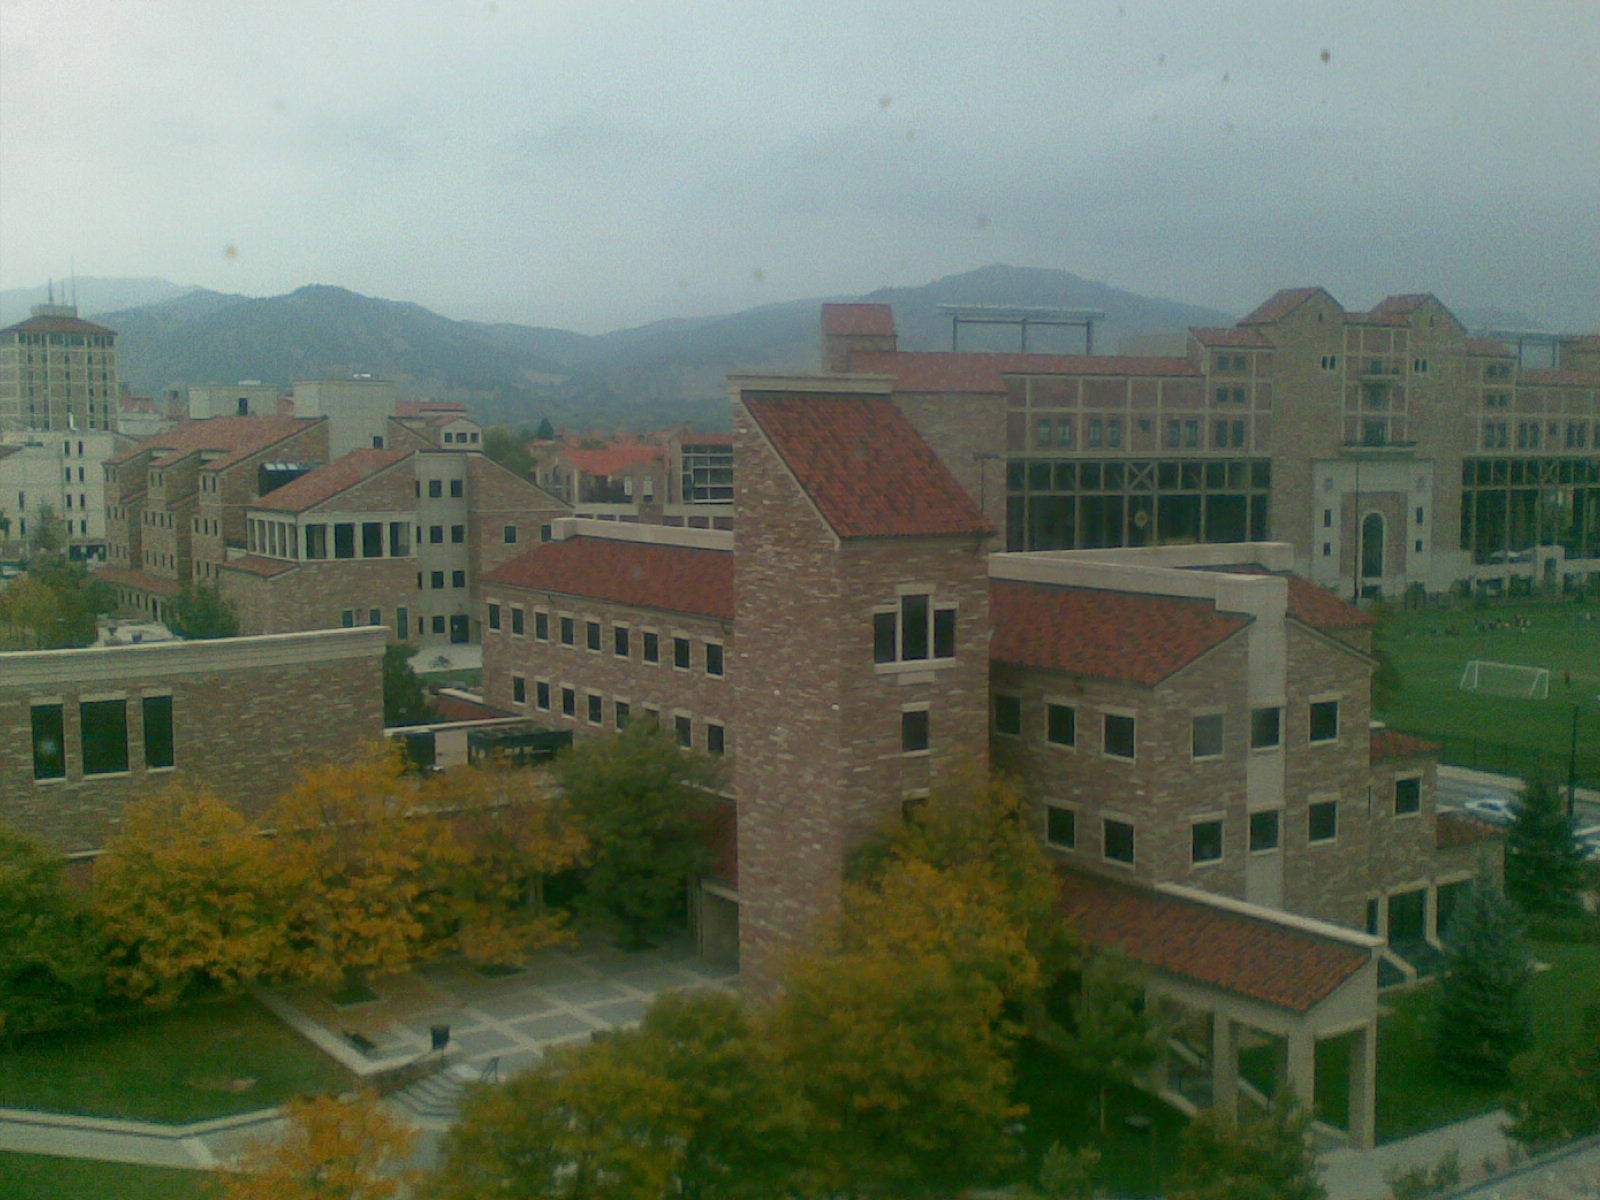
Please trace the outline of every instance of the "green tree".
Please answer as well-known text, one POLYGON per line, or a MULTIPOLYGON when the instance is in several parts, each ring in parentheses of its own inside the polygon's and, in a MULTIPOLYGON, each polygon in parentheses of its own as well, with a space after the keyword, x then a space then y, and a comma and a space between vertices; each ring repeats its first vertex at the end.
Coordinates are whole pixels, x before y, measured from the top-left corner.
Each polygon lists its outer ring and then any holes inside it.
POLYGON ((534 440, 547 441, 554 441, 557 435, 555 428, 549 417, 543 417, 539 423, 533 436, 534 440))
POLYGON ((955 871, 940 871, 924 862, 891 865, 877 886, 847 886, 839 920, 818 949, 793 961, 773 1014, 771 1032, 788 1079, 807 1110, 807 1167, 824 1193, 898 1198, 934 1195, 1001 1178, 1017 1161, 1008 1126, 1021 1112, 1009 1102, 1017 1027, 1004 1019, 1007 996, 1023 996, 1038 986, 1037 963, 1006 907, 955 871))
POLYGON ((564 798, 592 846, 585 888, 579 902, 581 913, 617 929, 630 946, 647 945, 683 921, 688 880, 711 864, 704 826, 722 778, 716 762, 702 755, 684 751, 652 722, 638 720, 614 737, 582 740, 556 759, 555 770, 564 798))
POLYGON ((72 1024, 92 1017, 101 994, 104 968, 97 929, 62 878, 63 860, 38 841, 0 826, 0 1039, 11 1039, 29 1032, 72 1024))
POLYGON ((1511 1059, 1529 1043, 1531 1020, 1527 985, 1532 973, 1519 915, 1504 895, 1481 875, 1455 909, 1445 940, 1447 970, 1439 984, 1435 1015, 1435 1042, 1441 1068, 1453 1077, 1478 1085, 1504 1082, 1511 1059))
POLYGON ((1148 1009, 1137 974, 1126 958, 1113 951, 1101 951, 1090 956, 1069 1001, 1070 1027, 1065 1043, 1067 1054, 1081 1072, 1099 1081, 1099 1122, 1102 1135, 1106 1132, 1108 1091, 1113 1084, 1133 1085, 1161 1056, 1165 1048, 1166 1032, 1148 1009))
POLYGON ((411 653, 407 646, 392 642, 385 649, 382 663, 383 717, 385 727, 426 724, 434 720, 436 713, 424 686, 410 666, 411 653))
POLYGON ((440 1165, 421 1187, 422 1194, 434 1200, 657 1200, 667 1197, 691 1127, 682 1092, 669 1081, 627 1060, 627 1034, 603 1041, 554 1051, 538 1064, 501 1085, 483 1088, 470 1095, 459 1121, 444 1138, 440 1165))
POLYGON ((122 993, 154 1004, 173 1003, 199 985, 235 990, 267 972, 280 947, 283 918, 289 904, 281 873, 271 869, 274 847, 254 829, 241 813, 209 790, 178 784, 156 796, 129 804, 97 867, 92 900, 111 945, 111 983, 122 993))
POLYGON ((186 639, 209 639, 238 636, 239 622, 235 606, 222 595, 218 586, 199 583, 188 583, 171 603, 169 623, 172 632, 186 639))
POLYGON ((1586 880, 1586 866, 1561 794, 1540 776, 1527 782, 1514 821, 1507 832, 1505 851, 1505 882, 1507 895, 1526 912, 1572 912, 1580 909, 1579 897, 1586 880))
POLYGON ((286 1127, 281 1137, 247 1145, 236 1170, 219 1171, 217 1178, 222 1200, 386 1200, 403 1194, 411 1173, 400 1166, 415 1144, 417 1133, 391 1117, 374 1096, 366 1094, 345 1098, 322 1096, 291 1098, 285 1105, 286 1127))
POLYGON ((56 514, 51 506, 46 505, 40 509, 34 519, 31 531, 28 536, 28 545, 30 565, 35 559, 48 559, 60 557, 65 549, 67 540, 67 525, 63 518, 56 514))
POLYGON ((483 449, 486 456, 523 478, 527 478, 534 469, 534 463, 526 445, 530 438, 528 430, 503 426, 491 426, 483 433, 483 449))
POLYGON ((1544 1044, 1513 1059, 1511 1066, 1511 1089, 1505 1105, 1512 1119, 1506 1131, 1524 1145, 1537 1150, 1600 1132, 1600 1001, 1588 1002, 1576 1034, 1553 1044, 1544 1044))
POLYGON ((1167 1185, 1168 1200, 1325 1200, 1327 1193, 1318 1180, 1314 1154, 1306 1136, 1311 1118, 1283 1095, 1273 1101, 1266 1114, 1254 1120, 1238 1121, 1215 1109, 1200 1114, 1183 1133, 1178 1166, 1167 1185))
POLYGON ((1070 1150, 1058 1142, 1052 1144, 1043 1157, 1039 1170, 1037 1185, 1024 1186, 1019 1193, 1023 1200, 1093 1200, 1099 1192, 1094 1178, 1101 1158, 1100 1152, 1091 1146, 1070 1150))
POLYGON ((58 558, 34 559, 26 574, 11 581, 0 595, 0 624, 10 627, 9 643, 18 648, 66 648, 92 645, 98 636, 96 614, 108 611, 114 606, 114 589, 89 575, 84 566, 58 558))

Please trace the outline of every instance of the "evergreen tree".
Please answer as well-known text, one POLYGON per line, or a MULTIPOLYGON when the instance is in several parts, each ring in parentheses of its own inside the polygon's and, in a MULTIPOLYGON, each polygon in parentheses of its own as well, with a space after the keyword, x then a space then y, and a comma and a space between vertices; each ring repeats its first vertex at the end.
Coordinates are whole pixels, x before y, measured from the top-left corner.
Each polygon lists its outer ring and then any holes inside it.
POLYGON ((1495 1084, 1505 1080, 1511 1059, 1528 1044, 1531 1021, 1527 988, 1532 969, 1518 913, 1503 894, 1480 876, 1457 907, 1446 936, 1447 972, 1438 987, 1435 1036, 1441 1068, 1447 1073, 1468 1083, 1495 1084))
POLYGON ((540 422, 534 435, 535 440, 548 441, 556 440, 556 431, 550 419, 546 416, 540 422))
POLYGON ((1580 906, 1578 898, 1585 881, 1585 860, 1574 838, 1572 824, 1559 791, 1541 777, 1527 782, 1515 820, 1507 832, 1505 869, 1506 893, 1526 912, 1572 912, 1580 906))
POLYGON ((192 583, 186 584, 171 606, 169 624, 175 634, 186 639, 211 639, 238 636, 239 626, 236 611, 232 603, 223 597, 218 586, 192 583))
POLYGON ((435 711, 423 685, 410 666, 410 650, 402 644, 392 643, 385 648, 382 664, 383 718, 386 727, 426 724, 434 719, 435 711))
POLYGON ((1600 1001, 1591 1001, 1585 1009, 1576 1034, 1518 1056, 1511 1064, 1512 1086, 1505 1106, 1512 1118, 1506 1132, 1522 1144, 1536 1150, 1600 1132, 1600 1001))

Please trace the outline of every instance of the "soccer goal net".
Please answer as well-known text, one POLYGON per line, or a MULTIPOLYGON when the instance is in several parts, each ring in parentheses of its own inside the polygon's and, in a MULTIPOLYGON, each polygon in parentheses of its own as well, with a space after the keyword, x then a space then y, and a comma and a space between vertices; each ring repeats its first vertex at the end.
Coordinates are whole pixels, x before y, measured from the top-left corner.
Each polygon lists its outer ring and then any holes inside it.
POLYGON ((1550 670, 1543 668, 1501 663, 1484 660, 1471 660, 1465 666, 1458 686, 1461 690, 1476 691, 1499 696, 1548 699, 1550 686, 1550 670))

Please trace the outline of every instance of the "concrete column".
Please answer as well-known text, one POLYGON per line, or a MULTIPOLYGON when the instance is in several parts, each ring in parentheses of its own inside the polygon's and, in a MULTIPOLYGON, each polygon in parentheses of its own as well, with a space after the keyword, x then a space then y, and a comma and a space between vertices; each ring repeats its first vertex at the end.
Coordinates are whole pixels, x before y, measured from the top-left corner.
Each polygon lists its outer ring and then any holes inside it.
POLYGON ((1212 1015, 1212 1069, 1213 1107, 1231 1119, 1238 1116, 1238 1069, 1236 1031, 1230 1017, 1215 1011, 1212 1015))
POLYGON ((1349 1135, 1352 1145, 1360 1150, 1375 1146, 1377 1023, 1374 1019, 1354 1035, 1348 1070, 1349 1118, 1349 1135))
POLYGON ((1316 1039, 1313 1031, 1301 1029, 1289 1034, 1286 1039, 1286 1082, 1300 1106, 1308 1113, 1312 1110, 1315 1097, 1315 1057, 1316 1039))

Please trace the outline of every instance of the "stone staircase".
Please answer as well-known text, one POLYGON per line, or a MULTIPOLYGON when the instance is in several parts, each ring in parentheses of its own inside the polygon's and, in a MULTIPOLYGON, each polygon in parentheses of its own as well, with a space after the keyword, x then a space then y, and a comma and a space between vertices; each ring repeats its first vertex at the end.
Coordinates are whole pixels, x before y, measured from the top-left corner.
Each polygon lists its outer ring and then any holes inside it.
POLYGON ((453 1063, 441 1070, 416 1080, 389 1098, 393 1102, 426 1124, 442 1123, 448 1125, 457 1119, 464 1093, 470 1085, 488 1077, 483 1066, 466 1063, 453 1063))

